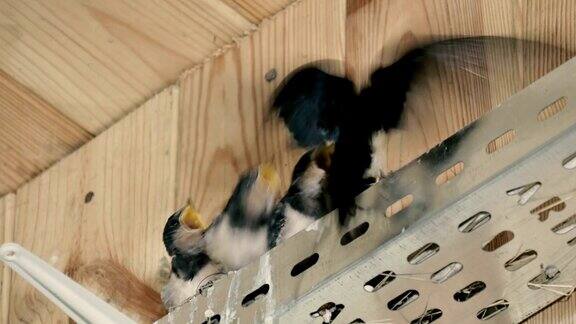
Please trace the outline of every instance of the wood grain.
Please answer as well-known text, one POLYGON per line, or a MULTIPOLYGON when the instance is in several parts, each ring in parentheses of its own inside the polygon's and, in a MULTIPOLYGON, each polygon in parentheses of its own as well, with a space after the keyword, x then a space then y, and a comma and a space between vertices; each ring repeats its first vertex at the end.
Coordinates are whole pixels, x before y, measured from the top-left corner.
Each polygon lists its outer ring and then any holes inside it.
POLYGON ((253 23, 258 23, 262 20, 280 11, 296 0, 221 0, 237 11, 253 23))
POLYGON ((482 74, 453 73, 440 66, 432 66, 427 69, 427 76, 412 89, 407 101, 405 117, 400 131, 393 132, 388 141, 388 164, 381 166, 384 171, 394 170, 404 165, 487 112, 513 94, 573 56, 576 49, 576 43, 573 38, 576 13, 576 3, 566 0, 540 1, 466 1, 444 0, 439 1, 363 0, 349 0, 348 5, 348 15, 346 27, 346 72, 360 86, 365 85, 370 74, 376 67, 388 65, 409 49, 432 40, 478 35, 510 36, 559 46, 563 48, 548 47, 540 51, 519 46, 506 48, 487 48, 483 53, 482 74))
MULTIPOLYGON (((160 286, 157 273, 161 258, 165 253, 161 238, 164 223, 174 208, 174 185, 176 161, 176 138, 178 106, 178 87, 170 87, 153 98, 142 107, 121 121, 17 191, 14 241, 20 244, 114 304, 124 301, 114 299, 114 295, 106 294, 96 278, 103 273, 117 273, 116 268, 124 268, 148 285, 159 291, 160 286), (97 270, 111 264, 116 267, 108 272, 97 270), (88 192, 93 192, 91 200, 85 198, 88 192)), ((43 323, 66 322, 66 317, 55 306, 19 277, 13 277, 10 295, 10 323, 23 322, 43 323)), ((132 286, 123 284, 123 294, 134 294, 132 286)), ((151 320, 131 313, 137 319, 145 321, 151 320)), ((128 280, 127 276, 120 279, 128 280)))
POLYGON ((97 134, 143 102, 157 91, 175 81, 183 70, 202 61, 216 50, 254 27, 252 23, 223 2, 211 0, 179 0, 134 2, 129 0, 81 1, 60 1, 6 0, 0 3, 0 68, 39 95, 75 122, 93 134, 97 134))
MULTIPOLYGON (((13 241, 15 205, 15 194, 8 194, 1 198, 0 199, 0 242, 4 243, 13 241)), ((8 323, 8 314, 11 301, 9 297, 11 286, 10 284, 11 280, 11 270, 0 263, 0 323, 8 323)))
POLYGON ((181 80, 181 102, 177 194, 177 205, 183 205, 189 197, 200 211, 209 218, 214 217, 224 204, 240 174, 248 168, 263 162, 273 162, 282 173, 282 180, 286 188, 293 165, 303 151, 295 149, 285 128, 270 112, 271 95, 287 73, 302 65, 313 61, 326 60, 324 65, 336 73, 343 73, 345 5, 344 1, 319 0, 315 1, 301 1, 262 24, 259 30, 222 55, 185 75, 181 80), (272 82, 267 82, 263 76, 271 69, 275 69, 278 77, 272 82))
POLYGON ((576 299, 573 294, 570 298, 566 299, 561 299, 539 312, 522 323, 526 324, 549 324, 553 323, 572 324, 576 323, 576 299))
POLYGON ((16 190, 19 186, 39 173, 92 138, 90 134, 43 100, 0 70, 0 195, 16 190))

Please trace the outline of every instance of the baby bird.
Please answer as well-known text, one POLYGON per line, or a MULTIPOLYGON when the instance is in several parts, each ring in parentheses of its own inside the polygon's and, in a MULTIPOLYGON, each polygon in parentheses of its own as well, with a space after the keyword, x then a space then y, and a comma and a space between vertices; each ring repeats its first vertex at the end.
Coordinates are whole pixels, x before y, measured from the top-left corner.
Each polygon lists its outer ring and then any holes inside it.
POLYGON ((276 171, 269 165, 265 165, 256 170, 249 171, 242 176, 224 210, 207 230, 204 235, 203 245, 210 258, 224 265, 226 270, 236 270, 241 268, 268 251, 268 225, 278 199, 280 186, 280 178, 276 171))
POLYGON ((212 260, 206 253, 202 245, 203 235, 206 227, 199 213, 189 204, 175 213, 169 218, 165 226, 163 234, 163 239, 165 247, 169 255, 172 256, 170 277, 161 294, 162 301, 168 310, 183 304, 191 297, 195 295, 205 282, 224 272, 222 265, 212 260))
POLYGON ((201 217, 191 206, 184 207, 169 218, 164 228, 163 239, 167 251, 172 257, 172 266, 170 278, 162 293, 162 300, 167 308, 177 307, 198 293, 198 290, 216 276, 241 268, 268 251, 268 225, 277 200, 280 183, 279 176, 272 167, 265 165, 247 172, 241 176, 226 206, 207 229, 201 217))
POLYGON ((277 205, 271 220, 269 230, 269 247, 271 248, 309 226, 309 225, 329 212, 331 204, 326 194, 326 185, 327 171, 330 167, 332 155, 334 151, 334 145, 330 144, 320 146, 315 149, 309 151, 302 156, 297 163, 293 171, 291 185, 286 194, 277 205))
POLYGON ((486 64, 486 50, 500 47, 507 48, 521 41, 515 39, 492 37, 474 37, 442 41, 411 50, 391 65, 376 69, 371 75, 369 84, 356 93, 353 83, 348 78, 331 75, 315 67, 308 67, 295 72, 284 81, 275 98, 273 105, 299 145, 306 147, 318 145, 328 141, 335 141, 335 150, 328 173, 327 190, 334 207, 339 209, 339 219, 341 224, 346 224, 350 216, 355 215, 355 197, 385 175, 384 168, 387 158, 387 136, 390 130, 398 128, 408 94, 415 84, 425 79, 427 73, 437 74, 439 69, 429 69, 440 62, 447 70, 481 76, 486 64))

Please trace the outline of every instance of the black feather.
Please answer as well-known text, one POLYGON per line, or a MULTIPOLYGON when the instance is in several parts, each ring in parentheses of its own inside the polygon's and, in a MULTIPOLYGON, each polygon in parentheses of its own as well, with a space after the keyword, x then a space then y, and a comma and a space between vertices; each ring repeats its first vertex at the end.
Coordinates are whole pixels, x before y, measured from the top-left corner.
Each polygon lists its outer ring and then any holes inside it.
POLYGON ((341 111, 347 106, 356 95, 353 84, 350 80, 329 74, 317 68, 312 67, 302 69, 288 77, 275 98, 273 105, 278 111, 279 115, 288 127, 297 143, 303 147, 315 146, 324 143, 325 141, 338 139, 341 111))
POLYGON ((203 268, 211 261, 208 255, 203 252, 199 252, 195 253, 187 254, 177 253, 173 255, 172 262, 172 272, 176 274, 176 276, 184 280, 191 280, 197 275, 199 271, 203 268))
POLYGON ((175 245, 175 240, 174 236, 176 232, 181 226, 179 219, 181 211, 181 209, 169 217, 165 225, 163 232, 163 242, 165 246, 167 253, 171 256, 175 254, 179 250, 175 245))

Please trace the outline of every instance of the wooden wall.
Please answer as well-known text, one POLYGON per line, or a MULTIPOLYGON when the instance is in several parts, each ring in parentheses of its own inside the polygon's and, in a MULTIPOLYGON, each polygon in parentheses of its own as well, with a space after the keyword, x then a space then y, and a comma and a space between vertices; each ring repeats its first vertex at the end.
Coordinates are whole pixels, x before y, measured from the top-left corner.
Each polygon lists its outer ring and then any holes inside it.
POLYGON ((192 66, 200 64, 255 29, 261 21, 279 11, 295 0, 184 0, 151 1, 107 0, 100 1, 78 0, 1 0, 0 5, 0 162, 0 196, 13 191, 135 109, 156 93, 176 81, 182 72, 192 66))
MULTIPOLYGON (((269 112, 269 103, 273 91, 285 75, 302 64, 318 61, 335 73, 348 73, 360 86, 376 65, 389 63, 410 47, 429 40, 454 35, 514 35, 548 42, 576 50, 576 41, 572 39, 576 5, 570 0, 541 1, 373 0, 300 0, 263 23, 259 29, 205 62, 184 73, 176 84, 166 89, 77 151, 19 189, 14 197, 0 201, 0 206, 14 206, 14 240, 115 303, 114 296, 100 287, 88 270, 111 261, 125 267, 154 289, 160 289, 158 270, 162 268, 163 248, 161 238, 162 225, 171 212, 190 198, 203 214, 212 219, 223 205, 239 174, 249 167, 271 161, 282 170, 282 179, 285 187, 293 164, 302 151, 294 147, 286 130, 269 112), (264 75, 274 68, 277 78, 268 82, 264 75), (91 201, 85 202, 88 192, 94 192, 91 201)), ((510 95, 567 58, 567 52, 528 53, 515 48, 511 56, 515 63, 487 60, 486 75, 457 79, 434 77, 415 88, 408 101, 408 111, 401 130, 393 134, 388 143, 389 157, 384 169, 397 169, 486 112, 510 95), (535 70, 525 71, 522 63, 535 58, 545 60, 535 70), (504 73, 492 67, 497 63, 510 66, 504 73)), ((12 277, 8 313, 0 307, 1 314, 9 316, 9 322, 63 322, 67 319, 49 302, 19 278, 12 277)), ((553 307, 555 319, 569 321, 575 304, 573 299, 553 307)), ((243 10, 242 17, 250 22, 264 14, 256 1, 253 8, 243 10)), ((239 5, 247 9, 247 1, 225 0, 230 6, 239 5)), ((0 223, 6 219, 0 207, 0 223)), ((97 129, 99 121, 92 121, 97 129)))

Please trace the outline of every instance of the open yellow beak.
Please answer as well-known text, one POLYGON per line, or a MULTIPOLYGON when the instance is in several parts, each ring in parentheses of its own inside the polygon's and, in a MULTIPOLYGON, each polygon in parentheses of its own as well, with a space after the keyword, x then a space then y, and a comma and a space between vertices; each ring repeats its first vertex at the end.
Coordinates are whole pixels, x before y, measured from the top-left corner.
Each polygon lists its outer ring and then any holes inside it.
POLYGON ((263 181, 268 187, 275 191, 279 190, 280 186, 280 178, 278 174, 273 166, 269 164, 264 164, 259 167, 259 171, 258 175, 259 179, 263 181))
POLYGON ((313 153, 313 159, 319 167, 325 170, 329 170, 331 163, 332 156, 335 150, 335 145, 336 144, 332 143, 331 144, 323 145, 322 146, 317 148, 313 153))
POLYGON ((181 224, 191 230, 204 230, 207 226, 202 219, 201 215, 189 204, 182 211, 179 218, 181 224))

